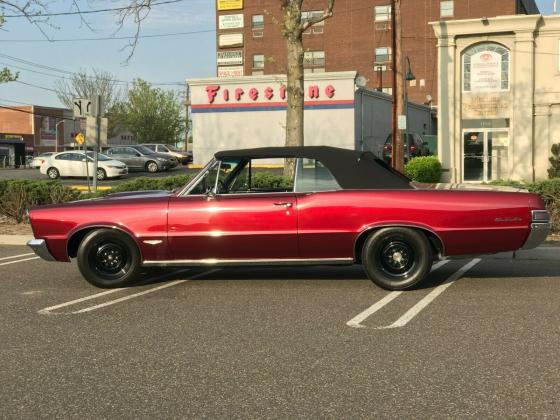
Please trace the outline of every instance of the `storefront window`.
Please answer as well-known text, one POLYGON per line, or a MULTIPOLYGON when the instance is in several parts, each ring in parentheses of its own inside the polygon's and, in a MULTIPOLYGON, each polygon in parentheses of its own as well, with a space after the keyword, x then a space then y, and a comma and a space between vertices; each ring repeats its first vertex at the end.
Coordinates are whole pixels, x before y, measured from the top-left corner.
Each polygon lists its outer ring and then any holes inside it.
POLYGON ((466 92, 487 92, 509 90, 509 50, 499 44, 493 43, 482 43, 471 47, 466 50, 463 55, 463 90, 466 92))

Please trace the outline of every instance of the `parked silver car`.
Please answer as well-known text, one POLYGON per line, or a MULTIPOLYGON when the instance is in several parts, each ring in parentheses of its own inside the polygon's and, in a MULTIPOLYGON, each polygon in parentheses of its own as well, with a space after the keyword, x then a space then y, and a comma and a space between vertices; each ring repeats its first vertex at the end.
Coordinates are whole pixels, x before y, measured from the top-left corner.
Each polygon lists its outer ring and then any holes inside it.
POLYGON ((182 164, 187 164, 193 162, 193 155, 191 151, 180 150, 173 146, 168 144, 146 143, 148 144, 142 144, 157 153, 161 153, 173 156, 182 164))
POLYGON ((130 171, 146 171, 152 173, 163 171, 173 168, 178 165, 178 161, 174 157, 154 152, 148 148, 142 145, 128 145, 124 146, 116 146, 106 149, 104 153, 107 155, 125 163, 128 167, 130 171))

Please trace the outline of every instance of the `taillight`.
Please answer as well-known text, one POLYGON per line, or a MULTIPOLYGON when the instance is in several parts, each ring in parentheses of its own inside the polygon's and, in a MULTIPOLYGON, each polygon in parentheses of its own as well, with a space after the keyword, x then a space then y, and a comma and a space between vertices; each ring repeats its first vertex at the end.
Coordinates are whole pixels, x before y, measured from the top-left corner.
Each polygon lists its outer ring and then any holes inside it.
POLYGON ((416 150, 416 146, 415 145, 411 145, 410 148, 410 150, 413 154, 416 150))

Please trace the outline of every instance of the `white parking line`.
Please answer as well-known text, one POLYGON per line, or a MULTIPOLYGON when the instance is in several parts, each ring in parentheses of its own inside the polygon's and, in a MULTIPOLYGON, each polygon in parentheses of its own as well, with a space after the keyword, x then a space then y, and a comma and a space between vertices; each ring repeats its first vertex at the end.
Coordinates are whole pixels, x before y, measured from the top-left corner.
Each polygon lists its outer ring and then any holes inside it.
POLYGON ((453 274, 440 285, 433 290, 396 321, 392 325, 381 327, 377 327, 377 329, 384 329, 399 328, 405 326, 409 322, 450 286, 457 280, 461 278, 464 274, 481 261, 480 257, 472 260, 453 274))
POLYGON ((35 257, 27 258, 14 261, 4 262, 5 263, 0 263, 0 266, 2 266, 17 263, 32 260, 41 258, 37 256, 35 257))
POLYGON ((34 253, 24 253, 26 254, 22 254, 6 257, 4 257, 0 258, 0 261, 11 259, 27 256, 32 255, 34 255, 34 253))
MULTIPOLYGON (((360 324, 366 319, 373 314, 378 311, 397 297, 404 292, 400 291, 393 291, 367 309, 356 316, 346 323, 349 326, 355 328, 364 328, 366 327, 360 324)), ((450 261, 448 260, 442 260, 433 265, 430 271, 431 272, 436 270, 450 261)))
MULTIPOLYGON (((213 272, 217 271, 217 269, 213 269, 199 274, 183 280, 178 280, 140 292, 129 295, 113 300, 72 312, 62 312, 54 313, 55 310, 66 307, 71 306, 75 304, 94 299, 117 292, 131 289, 125 288, 117 288, 87 296, 45 308, 38 311, 39 314, 44 315, 52 315, 75 314, 89 312, 103 307, 108 306, 140 296, 195 279, 213 272)), ((167 273, 154 278, 148 279, 148 281, 155 282, 170 276, 174 276, 188 271, 188 268, 171 273, 167 273)))
POLYGON ((170 287, 190 281, 211 273, 218 271, 218 269, 214 269, 191 277, 187 279, 174 281, 148 290, 130 295, 100 304, 73 312, 71 313, 74 314, 85 313, 122 302, 131 299, 144 295, 151 293, 170 287))

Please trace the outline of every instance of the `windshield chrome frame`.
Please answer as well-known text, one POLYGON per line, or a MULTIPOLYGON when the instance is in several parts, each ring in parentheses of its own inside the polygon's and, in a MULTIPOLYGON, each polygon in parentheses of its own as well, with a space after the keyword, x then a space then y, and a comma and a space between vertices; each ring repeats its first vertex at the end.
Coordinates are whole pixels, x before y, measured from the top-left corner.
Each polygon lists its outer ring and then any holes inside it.
MULTIPOLYGON (((217 161, 215 158, 212 158, 200 171, 199 173, 195 175, 195 177, 182 188, 177 194, 178 197, 188 195, 189 192, 217 161)), ((201 194, 196 194, 199 195, 203 195, 201 194)))

